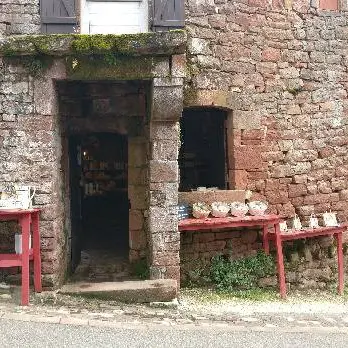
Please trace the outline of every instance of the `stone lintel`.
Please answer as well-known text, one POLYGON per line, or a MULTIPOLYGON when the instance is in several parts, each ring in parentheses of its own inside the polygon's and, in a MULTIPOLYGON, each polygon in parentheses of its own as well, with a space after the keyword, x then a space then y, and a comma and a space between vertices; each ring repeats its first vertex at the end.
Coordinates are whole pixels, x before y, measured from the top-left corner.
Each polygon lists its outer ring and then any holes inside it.
POLYGON ((70 34, 27 35, 14 36, 0 39, 0 56, 40 55, 41 54, 57 56, 75 55, 108 54, 113 54, 125 56, 166 56, 181 54, 185 53, 187 37, 186 32, 182 30, 164 32, 151 32, 145 33, 117 35, 111 34, 104 35, 100 34, 92 35, 70 34))

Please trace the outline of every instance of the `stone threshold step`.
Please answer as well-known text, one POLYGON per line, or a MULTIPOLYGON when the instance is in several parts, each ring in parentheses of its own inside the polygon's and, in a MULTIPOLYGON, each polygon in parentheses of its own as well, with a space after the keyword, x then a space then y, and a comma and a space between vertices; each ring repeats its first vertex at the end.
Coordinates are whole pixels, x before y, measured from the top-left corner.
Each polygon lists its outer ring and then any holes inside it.
POLYGON ((129 303, 167 302, 177 298, 177 284, 176 280, 170 279, 159 279, 157 280, 144 280, 115 282, 106 282, 96 283, 82 282, 72 283, 64 285, 58 292, 62 294, 81 296, 109 300, 119 301, 129 303))

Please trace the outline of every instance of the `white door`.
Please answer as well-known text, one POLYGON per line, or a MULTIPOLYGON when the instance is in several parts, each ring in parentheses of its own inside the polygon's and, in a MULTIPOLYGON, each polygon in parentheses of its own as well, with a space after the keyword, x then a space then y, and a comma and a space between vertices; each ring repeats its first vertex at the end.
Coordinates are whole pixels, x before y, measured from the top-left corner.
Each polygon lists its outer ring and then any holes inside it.
POLYGON ((85 0, 81 0, 81 34, 128 34, 144 32, 148 32, 148 0, 130 1, 132 0, 115 1, 85 0))

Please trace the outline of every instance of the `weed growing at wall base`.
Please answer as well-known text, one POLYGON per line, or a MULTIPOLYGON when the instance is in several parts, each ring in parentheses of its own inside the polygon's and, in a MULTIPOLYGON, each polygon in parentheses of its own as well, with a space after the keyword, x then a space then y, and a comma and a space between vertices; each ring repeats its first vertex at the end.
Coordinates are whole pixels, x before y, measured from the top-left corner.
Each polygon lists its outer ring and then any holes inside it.
POLYGON ((261 251, 255 255, 244 258, 234 260, 230 260, 223 256, 217 256, 212 259, 210 274, 211 280, 219 290, 230 291, 238 289, 250 289, 256 287, 257 283, 260 278, 276 274, 275 273, 275 263, 273 257, 261 251))

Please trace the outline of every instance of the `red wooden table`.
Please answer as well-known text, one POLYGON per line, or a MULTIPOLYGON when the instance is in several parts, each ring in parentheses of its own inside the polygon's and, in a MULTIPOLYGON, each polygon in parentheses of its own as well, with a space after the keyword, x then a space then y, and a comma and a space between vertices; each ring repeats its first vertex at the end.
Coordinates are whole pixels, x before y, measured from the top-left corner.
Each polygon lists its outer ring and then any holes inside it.
MULTIPOLYGON (((283 241, 290 241, 299 239, 310 238, 321 236, 334 236, 337 242, 338 273, 338 291, 342 296, 344 289, 344 279, 343 256, 342 235, 347 229, 347 224, 342 224, 335 227, 321 227, 314 229, 293 230, 288 232, 280 232, 279 225, 276 226, 275 233, 269 233, 266 235, 267 239, 274 240, 275 242, 277 253, 277 263, 279 279, 280 291, 281 297, 284 298, 286 297, 286 290, 285 275, 283 257, 282 245, 283 241)), ((267 242, 265 250, 269 254, 269 246, 267 242)))
POLYGON ((34 265, 34 287, 36 292, 41 292, 42 288, 41 279, 41 267, 40 244, 39 221, 39 217, 40 209, 30 209, 26 210, 22 209, 0 210, 0 221, 4 221, 17 220, 21 226, 22 234, 22 254, 0 254, 0 268, 7 267, 22 267, 22 278, 21 301, 22 305, 29 305, 29 261, 33 259, 34 265), (32 227, 32 232, 33 246, 29 250, 30 226, 32 227))
POLYGON ((179 231, 186 231, 203 230, 215 228, 220 229, 224 228, 245 227, 263 227, 263 245, 265 250, 269 250, 269 240, 268 236, 270 227, 276 228, 282 220, 280 216, 272 214, 268 215, 252 216, 236 217, 214 218, 210 218, 200 219, 192 218, 180 220, 178 223, 178 227, 179 231))
MULTIPOLYGON (((178 227, 179 231, 188 231, 203 230, 215 228, 221 229, 225 228, 244 227, 262 227, 263 233, 263 246, 266 252, 269 253, 269 235, 270 237, 269 228, 273 226, 275 231, 279 231, 279 223, 283 220, 280 216, 272 214, 267 215, 236 217, 214 218, 199 219, 193 218, 180 220, 178 223, 178 227)), ((277 266, 279 277, 280 293, 281 291, 282 281, 286 279, 281 280, 281 269, 284 270, 282 253, 279 253, 277 247, 277 266), (282 267, 278 266, 282 264, 282 267)))
POLYGON ((180 220, 178 224, 179 231, 194 231, 211 229, 216 228, 218 229, 240 227, 251 227, 260 226, 263 230, 263 246, 266 253, 269 254, 269 241, 274 239, 276 248, 277 268, 280 293, 282 298, 286 298, 286 289, 284 263, 282 247, 283 241, 287 241, 299 239, 333 235, 337 241, 338 267, 339 279, 338 290, 341 295, 344 287, 343 272, 343 259, 342 236, 343 232, 347 229, 346 223, 336 227, 323 227, 315 229, 307 229, 296 231, 286 232, 288 233, 280 232, 279 223, 284 219, 277 215, 264 215, 262 216, 245 216, 241 218, 232 217, 220 218, 215 218, 197 219, 193 218, 180 220), (270 232, 269 227, 274 227, 274 232, 270 232))

